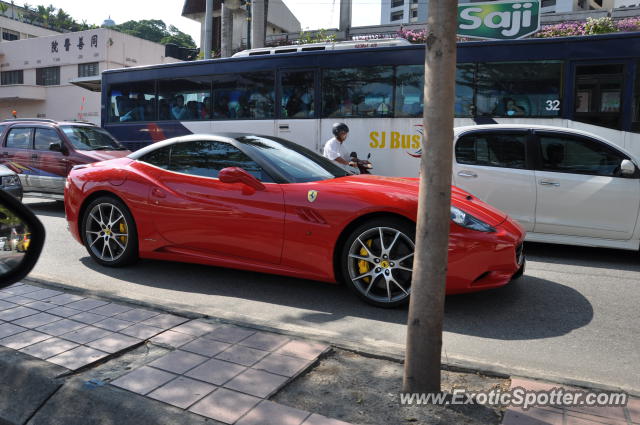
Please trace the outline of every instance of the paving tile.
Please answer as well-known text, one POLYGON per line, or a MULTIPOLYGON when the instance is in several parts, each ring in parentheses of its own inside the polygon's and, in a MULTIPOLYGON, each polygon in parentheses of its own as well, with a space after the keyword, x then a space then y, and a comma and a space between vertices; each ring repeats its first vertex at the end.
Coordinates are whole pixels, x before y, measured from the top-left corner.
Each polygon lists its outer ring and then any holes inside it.
POLYGON ((8 302, 10 302, 17 305, 25 305, 34 302, 34 300, 33 299, 22 296, 13 296, 9 298, 7 298, 3 301, 8 302))
POLYGON ((185 409, 216 389, 215 386, 183 377, 179 377, 148 394, 148 397, 173 405, 180 408, 185 409))
POLYGON ((62 306, 53 306, 56 307, 49 310, 47 310, 47 313, 56 315, 65 318, 76 315, 82 313, 78 310, 62 306))
POLYGON ((184 333, 197 337, 199 337, 216 329, 219 326, 198 320, 192 320, 182 324, 171 329, 173 331, 184 333))
POLYGON ((65 305, 66 307, 73 308, 77 310, 84 311, 92 310, 104 305, 108 304, 108 302, 94 299, 90 299, 86 298, 88 299, 84 299, 66 304, 65 305))
POLYGON ((328 345, 320 343, 307 341, 291 341, 275 351, 277 354, 286 355, 312 360, 314 359, 324 352, 329 349, 328 345))
POLYGON ((81 322, 89 324, 92 324, 100 321, 105 320, 105 316, 103 316, 87 312, 83 312, 72 316, 69 316, 70 319, 81 322))
POLYGON ((348 423, 343 421, 330 418, 317 414, 313 414, 304 421, 302 425, 352 425, 348 423))
POLYGON ((47 299, 47 303, 48 302, 59 305, 65 305, 67 304, 85 299, 86 298, 81 296, 70 294, 63 294, 47 299))
POLYGON ((26 297, 36 300, 42 300, 63 294, 63 292, 49 289, 41 289, 37 291, 34 291, 23 294, 26 297))
POLYGON ((120 314, 116 315, 116 318, 133 322, 141 322, 150 318, 156 316, 160 314, 159 312, 143 309, 136 308, 120 314))
POLYGON ((98 322, 93 323, 93 326, 113 331, 118 331, 133 325, 133 322, 125 321, 113 318, 109 318, 98 322))
POLYGON ((28 329, 18 326, 14 325, 10 323, 4 323, 0 324, 0 338, 4 338, 18 333, 26 331, 28 329))
POLYGON ((195 337, 187 334, 172 331, 168 330, 150 339, 150 341, 156 343, 161 344, 165 344, 174 347, 179 347, 195 339, 195 337))
POLYGON ((188 411, 229 424, 233 424, 240 418, 260 402, 261 399, 222 388, 215 391, 191 407, 188 411))
POLYGON ((301 425, 306 418, 310 416, 309 412, 286 406, 273 402, 264 400, 238 421, 235 425, 301 425))
POLYGON ((19 350, 25 347, 38 343, 47 339, 51 338, 51 336, 46 334, 31 330, 22 332, 0 340, 0 345, 16 350, 19 350))
POLYGON ((17 305, 13 303, 0 300, 0 311, 2 311, 13 308, 17 307, 17 305))
POLYGON ((633 398, 629 398, 627 405, 627 409, 630 415, 631 420, 632 422, 640 424, 640 398, 635 398, 631 397, 633 398))
POLYGON ((154 336, 163 332, 163 329, 145 325, 141 323, 138 323, 133 325, 119 331, 120 333, 131 336, 141 339, 148 339, 154 336))
POLYGON ((61 318, 44 312, 37 312, 39 313, 24 318, 12 321, 14 324, 25 327, 30 328, 36 328, 43 325, 53 323, 57 321, 61 320, 61 318))
POLYGON ((563 425, 563 415, 557 411, 535 408, 531 408, 527 410, 508 408, 503 417, 502 425, 563 425))
POLYGON ((232 346, 231 344, 225 343, 218 341, 211 340, 203 338, 199 338, 180 347, 181 349, 206 356, 208 357, 212 357, 232 346))
POLYGON ((186 376, 198 379, 216 385, 221 385, 233 378, 233 377, 246 370, 248 368, 235 364, 215 359, 211 359, 186 373, 186 376))
POLYGON ((167 329, 169 329, 181 324, 189 320, 189 319, 182 317, 170 314, 160 314, 142 322, 144 324, 151 326, 167 329))
POLYGON ((240 327, 231 325, 222 325, 213 331, 203 336, 204 338, 208 338, 224 342, 235 344, 254 334, 256 331, 245 328, 240 327))
POLYGON ((54 337, 48 339, 20 350, 22 352, 38 358, 45 359, 49 358, 79 346, 77 344, 54 337))
POLYGON ((565 409, 569 411, 592 415, 624 421, 626 421, 623 407, 618 406, 616 407, 613 406, 609 407, 601 406, 603 407, 566 407, 565 409))
POLYGON ((248 369, 225 384, 223 385, 227 388, 231 389, 262 398, 267 398, 275 392, 288 381, 288 378, 263 371, 251 369, 248 369))
POLYGON ((0 291, 0 300, 1 300, 12 297, 14 295, 4 291, 0 291))
POLYGON ((48 359, 47 361, 64 367, 71 370, 76 370, 95 362, 109 355, 108 354, 85 346, 80 346, 48 359))
POLYGON ((256 332, 256 333, 247 338, 240 342, 240 345, 246 346, 267 351, 273 351, 290 341, 290 338, 285 336, 272 333, 256 332))
POLYGON ((125 335, 115 333, 85 344, 91 347, 109 353, 114 353, 135 345, 142 341, 139 339, 135 338, 125 335))
POLYGON ((195 354, 184 351, 176 350, 148 364, 151 366, 179 374, 182 374, 208 360, 208 358, 195 354))
POLYGON ((594 415, 579 413, 580 412, 565 411, 564 421, 564 425, 627 425, 627 421, 624 419, 621 420, 594 415))
POLYGON ((129 307, 124 305, 112 303, 94 309, 90 311, 92 313, 110 317, 130 310, 134 307, 129 307))
POLYGON ((56 304, 51 303, 47 301, 33 301, 29 303, 24 305, 26 307, 42 311, 47 311, 57 307, 59 306, 56 304))
POLYGON ((76 322, 68 319, 61 319, 61 320, 42 326, 36 328, 36 330, 46 333, 53 336, 59 336, 79 329, 83 328, 87 326, 86 324, 80 322, 76 322))
POLYGON ((549 391, 555 388, 559 388, 561 386, 557 384, 540 381, 521 378, 512 378, 510 386, 511 389, 518 387, 522 387, 532 391, 549 391))
POLYGON ((21 306, 15 308, 6 310, 0 312, 0 319, 6 321, 11 321, 39 313, 41 313, 37 310, 36 310, 21 306))
POLYGON ((152 368, 147 366, 143 366, 111 382, 112 385, 140 394, 145 395, 160 386, 170 381, 176 377, 174 374, 157 369, 152 368))
POLYGON ((22 295, 31 292, 37 291, 41 289, 43 289, 42 288, 30 285, 19 285, 7 288, 6 287, 4 291, 13 295, 22 295))
POLYGON ((266 357, 253 366, 254 369, 261 370, 289 377, 293 377, 308 367, 312 361, 305 359, 298 358, 290 356, 279 355, 274 353, 266 357))
POLYGON ((81 344, 85 344, 108 336, 114 335, 114 333, 104 329, 98 328, 91 326, 87 326, 87 327, 61 335, 61 338, 74 342, 81 344))
POLYGON ((267 355, 270 352, 242 346, 235 345, 219 354, 215 357, 218 359, 227 361, 247 366, 252 366, 267 355))

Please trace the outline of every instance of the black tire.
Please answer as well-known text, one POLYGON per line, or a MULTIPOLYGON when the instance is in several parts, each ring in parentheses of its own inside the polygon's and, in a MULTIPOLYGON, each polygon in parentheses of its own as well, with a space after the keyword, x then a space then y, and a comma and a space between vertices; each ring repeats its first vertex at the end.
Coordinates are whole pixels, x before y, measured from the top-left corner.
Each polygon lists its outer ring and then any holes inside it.
POLYGON ((415 249, 415 225, 410 222, 397 218, 377 218, 365 222, 354 229, 346 240, 340 255, 340 270, 343 280, 352 291, 367 303, 384 308, 392 308, 407 304, 409 300, 411 280, 413 265, 413 253, 415 249), (382 233, 382 243, 380 243, 382 233))
POLYGON ((90 255, 97 263, 109 267, 120 267, 134 263, 138 258, 138 242, 137 231, 134 219, 126 205, 117 198, 109 196, 102 196, 92 201, 87 207, 84 212, 80 229, 85 247, 90 255))

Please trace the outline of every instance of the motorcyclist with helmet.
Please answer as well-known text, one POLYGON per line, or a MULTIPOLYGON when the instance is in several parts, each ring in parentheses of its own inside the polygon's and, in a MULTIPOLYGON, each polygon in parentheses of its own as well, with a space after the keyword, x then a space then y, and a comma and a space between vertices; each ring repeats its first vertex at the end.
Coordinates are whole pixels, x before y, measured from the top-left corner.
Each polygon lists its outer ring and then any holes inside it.
POLYGON ((323 151, 323 156, 329 159, 337 162, 342 165, 349 166, 353 166, 354 164, 350 162, 348 154, 344 151, 343 144, 347 137, 349 132, 349 129, 347 125, 343 123, 334 123, 332 129, 334 137, 328 140, 325 145, 323 151))

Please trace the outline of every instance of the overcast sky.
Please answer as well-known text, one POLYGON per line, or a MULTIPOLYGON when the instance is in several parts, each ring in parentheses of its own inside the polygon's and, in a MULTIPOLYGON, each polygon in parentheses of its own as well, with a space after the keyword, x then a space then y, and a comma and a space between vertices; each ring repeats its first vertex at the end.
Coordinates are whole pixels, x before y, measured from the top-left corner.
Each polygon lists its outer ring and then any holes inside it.
MULTIPOLYGON (((62 8, 79 22, 85 20, 90 24, 101 25, 104 20, 110 16, 118 24, 129 20, 162 19, 167 25, 172 24, 193 37, 199 45, 200 28, 198 23, 181 16, 184 0, 87 0, 83 1, 73 0, 48 0, 46 1, 30 1, 29 4, 52 4, 57 8, 62 8)), ((338 26, 339 14, 339 0, 283 0, 301 23, 302 29, 334 28, 338 26)), ((380 24, 380 0, 354 0, 352 26, 358 26, 380 24)), ((21 1, 16 1, 16 5, 21 5, 21 1)))

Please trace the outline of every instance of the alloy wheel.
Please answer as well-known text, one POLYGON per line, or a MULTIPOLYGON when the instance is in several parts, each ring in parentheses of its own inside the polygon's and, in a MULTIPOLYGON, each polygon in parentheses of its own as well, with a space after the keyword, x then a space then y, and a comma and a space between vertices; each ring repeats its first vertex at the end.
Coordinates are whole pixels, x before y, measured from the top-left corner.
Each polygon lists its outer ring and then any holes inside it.
POLYGON ((88 215, 85 230, 85 237, 87 246, 96 257, 105 262, 113 262, 117 260, 125 253, 129 239, 129 226, 123 213, 118 207, 110 203, 99 203, 92 208, 88 215))

